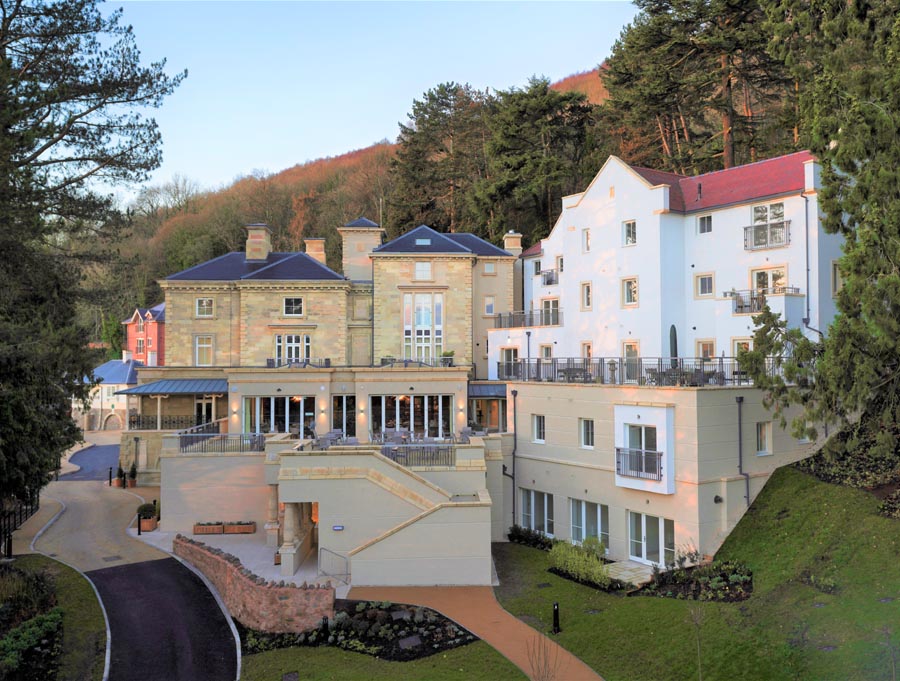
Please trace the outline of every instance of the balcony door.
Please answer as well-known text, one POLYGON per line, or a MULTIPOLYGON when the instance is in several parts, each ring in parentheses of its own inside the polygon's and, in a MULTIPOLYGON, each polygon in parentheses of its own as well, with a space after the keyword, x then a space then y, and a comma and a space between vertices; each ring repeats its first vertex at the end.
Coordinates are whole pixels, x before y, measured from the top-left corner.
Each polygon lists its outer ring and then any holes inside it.
POLYGON ((501 350, 502 358, 502 368, 500 380, 519 378, 518 361, 518 348, 504 348, 501 350))
POLYGON ((787 286, 785 271, 783 267, 754 270, 751 273, 751 279, 753 288, 756 292, 767 293, 775 293, 787 286))
POLYGON ((542 302, 542 314, 541 325, 559 325, 559 300, 555 298, 552 299, 544 299, 542 302))
POLYGON ((674 562, 675 557, 674 524, 673 520, 636 512, 629 511, 629 555, 630 559, 646 564, 663 566, 674 562))

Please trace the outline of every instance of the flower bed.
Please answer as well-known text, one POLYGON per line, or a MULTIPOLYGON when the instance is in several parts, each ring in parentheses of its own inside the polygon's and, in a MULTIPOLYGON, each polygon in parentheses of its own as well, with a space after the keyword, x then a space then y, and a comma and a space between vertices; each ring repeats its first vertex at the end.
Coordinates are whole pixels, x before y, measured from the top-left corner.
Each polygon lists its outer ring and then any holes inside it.
POLYGON ((605 549, 603 543, 593 537, 587 537, 581 545, 572 544, 564 541, 555 542, 550 551, 550 572, 559 576, 590 587, 606 591, 621 590, 631 585, 611 577, 607 566, 609 562, 605 557, 605 549))
POLYGON ((674 598, 685 600, 697 600, 727 602, 743 601, 750 597, 753 590, 752 573, 746 566, 735 561, 715 561, 709 564, 690 567, 677 567, 664 572, 655 570, 652 581, 633 593, 637 595, 674 598))
POLYGON ((522 527, 517 525, 514 525, 509 528, 508 537, 510 542, 521 544, 549 552, 554 544, 554 540, 541 532, 522 527))
POLYGON ((335 601, 334 617, 314 630, 299 634, 267 634, 238 625, 243 654, 253 654, 275 649, 299 646, 332 646, 393 661, 407 661, 422 658, 476 641, 476 636, 440 614, 427 608, 383 602, 339 600, 335 601))

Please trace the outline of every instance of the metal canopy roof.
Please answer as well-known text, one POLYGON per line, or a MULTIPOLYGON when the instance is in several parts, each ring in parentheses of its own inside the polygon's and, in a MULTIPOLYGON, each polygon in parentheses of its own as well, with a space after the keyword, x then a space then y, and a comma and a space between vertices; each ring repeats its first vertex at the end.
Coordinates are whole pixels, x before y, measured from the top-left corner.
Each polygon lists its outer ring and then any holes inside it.
POLYGON ((470 383, 468 387, 468 398, 506 398, 506 384, 500 384, 496 383, 488 384, 474 384, 470 383))
POLYGON ((226 379, 163 379, 125 390, 119 391, 115 394, 130 395, 164 395, 187 394, 203 394, 226 393, 228 388, 226 379))

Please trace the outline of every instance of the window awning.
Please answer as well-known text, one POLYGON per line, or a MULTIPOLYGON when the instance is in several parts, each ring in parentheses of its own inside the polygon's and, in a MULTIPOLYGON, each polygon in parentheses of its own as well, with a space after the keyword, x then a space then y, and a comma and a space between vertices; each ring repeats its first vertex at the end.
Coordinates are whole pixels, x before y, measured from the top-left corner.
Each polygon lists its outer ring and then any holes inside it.
POLYGON ((500 383, 480 384, 470 383, 468 387, 468 396, 470 399, 481 398, 506 398, 506 384, 500 383))
POLYGON ((186 395, 227 393, 228 388, 227 379, 163 379, 124 390, 119 391, 115 394, 126 395, 186 395))

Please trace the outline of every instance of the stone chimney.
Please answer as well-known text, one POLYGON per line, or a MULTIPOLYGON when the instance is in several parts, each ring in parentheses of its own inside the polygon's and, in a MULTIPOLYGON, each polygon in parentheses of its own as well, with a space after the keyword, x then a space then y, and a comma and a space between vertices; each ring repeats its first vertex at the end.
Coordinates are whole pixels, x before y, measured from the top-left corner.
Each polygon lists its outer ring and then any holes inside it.
POLYGON ((372 261, 369 256, 374 249, 382 245, 384 231, 378 224, 361 217, 337 229, 342 239, 342 267, 344 276, 353 281, 369 281, 373 279, 372 261))
POLYGON ((326 266, 325 242, 325 238, 305 238, 304 242, 306 250, 306 254, 326 266))
POLYGON ((510 230, 508 233, 504 234, 503 241, 503 249, 516 256, 520 256, 523 250, 521 243, 523 234, 510 230))
POLYGON ((271 242, 271 231, 266 224, 251 224, 246 226, 248 237, 246 243, 246 260, 251 261, 265 261, 272 249, 271 242))

